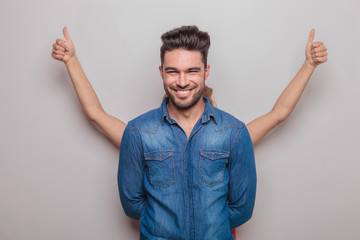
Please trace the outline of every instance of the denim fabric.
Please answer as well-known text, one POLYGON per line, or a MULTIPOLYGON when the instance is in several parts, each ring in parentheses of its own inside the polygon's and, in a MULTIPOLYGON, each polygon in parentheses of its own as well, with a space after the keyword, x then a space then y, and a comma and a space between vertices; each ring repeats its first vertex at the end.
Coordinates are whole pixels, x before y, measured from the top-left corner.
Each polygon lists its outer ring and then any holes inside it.
POLYGON ((148 112, 130 121, 125 130, 121 143, 118 174, 118 184, 121 202, 126 215, 132 218, 140 220, 140 239, 200 239, 233 239, 232 229, 242 224, 251 218, 254 206, 256 189, 256 174, 253 147, 249 134, 245 125, 231 115, 211 106, 207 98, 203 97, 205 104, 204 112, 195 125, 189 138, 175 120, 170 118, 166 105, 169 100, 165 98, 160 108, 148 112))

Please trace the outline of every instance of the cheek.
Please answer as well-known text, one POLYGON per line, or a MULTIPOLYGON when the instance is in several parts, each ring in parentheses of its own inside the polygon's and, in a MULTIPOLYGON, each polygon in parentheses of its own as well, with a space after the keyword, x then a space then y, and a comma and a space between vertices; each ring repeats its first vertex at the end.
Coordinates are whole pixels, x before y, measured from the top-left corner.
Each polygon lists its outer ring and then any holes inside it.
POLYGON ((177 83, 176 82, 176 81, 170 77, 166 77, 163 79, 163 83, 165 87, 169 87, 177 83))
POLYGON ((170 83, 177 81, 179 77, 177 74, 165 74, 163 78, 165 82, 166 81, 170 83))
POLYGON ((200 85, 204 83, 205 79, 204 75, 200 74, 200 75, 193 76, 192 78, 194 82, 200 85))

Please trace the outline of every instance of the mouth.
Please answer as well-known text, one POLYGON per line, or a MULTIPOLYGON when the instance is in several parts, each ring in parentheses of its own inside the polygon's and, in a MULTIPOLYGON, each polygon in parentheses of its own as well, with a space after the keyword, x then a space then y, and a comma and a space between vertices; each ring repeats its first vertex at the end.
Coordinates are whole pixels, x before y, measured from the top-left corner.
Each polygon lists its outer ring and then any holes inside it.
POLYGON ((190 92, 192 90, 176 90, 176 92, 182 95, 184 95, 190 92))
POLYGON ((183 98, 184 98, 190 95, 192 91, 192 89, 184 89, 186 90, 180 89, 173 89, 178 97, 183 98))

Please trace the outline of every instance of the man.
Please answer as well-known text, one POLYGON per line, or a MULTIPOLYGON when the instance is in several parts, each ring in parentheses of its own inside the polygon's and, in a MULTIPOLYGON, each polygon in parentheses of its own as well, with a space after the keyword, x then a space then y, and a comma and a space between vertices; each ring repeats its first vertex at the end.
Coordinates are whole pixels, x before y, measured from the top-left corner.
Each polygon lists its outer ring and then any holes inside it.
MULTIPOLYGON (((66 27, 63 27, 63 33, 66 40, 57 39, 53 46, 51 56, 55 59, 64 62, 67 69, 77 95, 85 113, 91 122, 98 126, 107 137, 119 148, 126 125, 123 121, 105 112, 90 83, 86 76, 76 55, 74 45, 70 37, 66 27)), ((252 142, 254 145, 258 142, 272 130, 287 118, 292 112, 300 98, 313 72, 317 66, 327 61, 327 49, 322 42, 313 42, 315 31, 316 30, 312 29, 307 42, 305 50, 305 60, 303 64, 292 80, 291 80, 277 100, 275 104, 271 110, 263 115, 253 120, 246 125, 248 131, 251 137, 252 142)), ((213 163, 221 163, 220 159, 224 159, 215 151, 211 151, 207 154, 202 150, 200 160, 201 166, 197 170, 202 170, 199 174, 199 180, 201 172, 202 185, 205 184, 209 178, 205 177, 213 173, 209 166, 214 166, 213 163), (210 159, 217 161, 204 161, 210 159), (214 152, 214 158, 212 158, 212 152, 214 152)), ((176 67, 172 73, 168 67, 167 76, 163 70, 165 65, 170 65, 167 63, 163 63, 168 61, 168 57, 164 59, 166 51, 168 53, 179 48, 179 45, 169 44, 173 42, 164 35, 163 37, 164 47, 161 52, 162 66, 160 72, 164 79, 169 79, 170 74, 181 74, 176 67)), ((187 117, 187 115, 181 114, 177 114, 173 119, 177 121, 179 128, 186 130, 186 126, 187 120, 181 121, 181 117, 187 117)), ((147 163, 152 164, 153 160, 161 160, 165 162, 168 159, 164 156, 174 156, 174 154, 163 155, 161 152, 158 159, 155 153, 154 157, 151 161, 151 155, 147 154, 147 163)), ((199 48, 206 51, 200 51, 205 58, 202 60, 204 64, 204 70, 200 69, 206 73, 206 58, 209 43, 199 48)), ((211 104, 213 102, 211 98, 212 89, 205 86, 204 94, 209 100, 211 104)), ((146 170, 142 173, 147 174, 154 173, 157 166, 163 167, 166 165, 152 165, 151 170, 146 170)), ((190 224, 189 219, 195 219, 194 215, 189 215, 189 210, 186 209, 186 220, 185 224, 190 224)), ((168 100, 170 104, 167 104, 168 116, 175 114, 168 107, 172 107, 172 102, 168 100)), ((184 202, 182 206, 188 206, 190 202, 188 199, 190 195, 186 195, 187 198, 181 198, 184 202)), ((190 191, 184 187, 189 186, 188 180, 183 186, 184 195, 190 191)), ((145 194, 139 196, 138 202, 145 203, 145 194)), ((174 183, 172 187, 176 186, 176 182, 185 178, 180 179, 179 176, 174 174, 177 179, 174 179, 174 183)), ((197 201, 196 195, 191 191, 191 196, 192 201, 197 201)), ((188 160, 179 167, 190 166, 188 160)), ((190 69, 187 74, 195 73, 197 69, 190 69)), ((152 184, 156 184, 156 178, 152 177, 152 184)), ((209 118, 203 119, 206 121, 211 118, 216 119, 213 114, 209 118)), ((188 143, 198 143, 190 138, 188 143)), ((207 34, 204 34, 202 39, 208 39, 207 34)), ((179 94, 187 94, 187 92, 178 91, 179 94)), ((189 227, 186 227, 187 231, 186 234, 189 235, 189 227)), ((202 112, 206 112, 206 103, 202 112)), ((140 204, 139 207, 143 209, 146 208, 140 204)), ((194 224, 194 232, 198 226, 194 224)), ((131 132, 136 131, 133 126, 131 132)), ((175 224, 182 224, 178 220, 175 224)), ((181 161, 187 160, 182 157, 181 161)), ((185 71, 183 77, 187 76, 185 71)), ((169 96, 173 93, 169 91, 169 96)), ((167 173, 159 168, 163 173, 167 173)), ((175 131, 178 135, 179 130, 175 131)), ((224 238, 228 237, 225 233, 224 238)), ((166 54, 167 56, 171 56, 171 54, 166 54)), ((216 130, 225 130, 218 128, 216 130)), ((193 82, 192 76, 190 81, 193 82)), ((191 187, 196 186, 194 183, 191 187)), ((192 82, 192 86, 196 86, 192 82)), ((187 146, 193 147, 191 144, 187 146)), ((147 200, 154 196, 150 196, 147 200)), ((160 219, 157 215, 156 219, 160 219)), ((174 97, 174 102, 177 101, 174 97)), ((203 205, 203 202, 198 203, 203 205)), ((126 152, 126 147, 122 147, 124 148, 126 152)), ((204 74, 206 79, 207 75, 204 74)), ((207 68, 207 74, 209 72, 207 68)), ((198 128, 200 132, 202 130, 198 128)), ((180 154, 184 154, 184 151, 180 154)), ((186 111, 181 112, 186 113, 186 111)), ((191 133, 191 128, 189 132, 191 133)))
POLYGON ((167 97, 163 101, 160 108, 147 112, 128 123, 121 141, 118 177, 119 194, 126 216, 140 220, 140 239, 233 239, 231 230, 249 220, 252 215, 254 205, 256 188, 256 176, 253 147, 246 125, 229 114, 212 106, 204 95, 205 81, 209 75, 210 67, 207 63, 207 56, 210 45, 210 38, 208 34, 199 30, 196 26, 184 26, 163 34, 162 39, 160 72, 167 97))

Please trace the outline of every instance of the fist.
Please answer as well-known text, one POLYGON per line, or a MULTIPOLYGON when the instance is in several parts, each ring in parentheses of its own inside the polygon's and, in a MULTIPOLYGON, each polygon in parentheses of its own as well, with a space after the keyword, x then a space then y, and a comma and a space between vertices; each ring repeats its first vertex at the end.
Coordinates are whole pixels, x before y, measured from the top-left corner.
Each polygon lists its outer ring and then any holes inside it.
POLYGON ((71 58, 75 56, 75 51, 73 43, 70 37, 66 26, 63 28, 63 32, 65 39, 65 41, 61 39, 57 39, 55 43, 54 42, 53 47, 51 55, 54 59, 64 62, 66 64, 71 58))
POLYGON ((306 61, 308 61, 311 65, 315 67, 322 63, 326 62, 327 60, 327 49, 322 42, 313 42, 315 31, 313 28, 310 33, 308 41, 306 47, 305 55, 306 57, 306 61))

